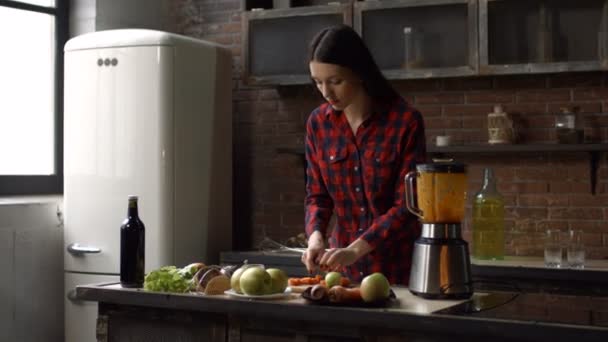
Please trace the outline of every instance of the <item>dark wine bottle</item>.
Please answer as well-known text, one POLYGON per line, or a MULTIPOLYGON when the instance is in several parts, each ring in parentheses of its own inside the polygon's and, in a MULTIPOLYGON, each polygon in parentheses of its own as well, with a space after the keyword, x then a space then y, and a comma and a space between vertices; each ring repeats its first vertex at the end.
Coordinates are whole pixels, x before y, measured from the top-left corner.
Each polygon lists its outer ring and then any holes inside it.
POLYGON ((138 196, 129 196, 128 201, 128 212, 127 217, 123 222, 120 231, 120 279, 122 287, 135 288, 143 288, 145 263, 145 228, 144 224, 140 219, 138 213, 138 196))

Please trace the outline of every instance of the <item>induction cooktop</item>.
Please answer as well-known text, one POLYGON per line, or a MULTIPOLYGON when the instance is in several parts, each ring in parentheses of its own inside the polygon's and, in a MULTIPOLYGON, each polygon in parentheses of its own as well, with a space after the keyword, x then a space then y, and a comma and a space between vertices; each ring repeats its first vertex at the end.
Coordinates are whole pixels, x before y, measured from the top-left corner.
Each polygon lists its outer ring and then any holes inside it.
POLYGON ((476 293, 470 300, 448 308, 433 313, 438 314, 479 317, 497 319, 554 323, 608 327, 608 297, 580 296, 544 293, 492 292, 490 293, 476 293))

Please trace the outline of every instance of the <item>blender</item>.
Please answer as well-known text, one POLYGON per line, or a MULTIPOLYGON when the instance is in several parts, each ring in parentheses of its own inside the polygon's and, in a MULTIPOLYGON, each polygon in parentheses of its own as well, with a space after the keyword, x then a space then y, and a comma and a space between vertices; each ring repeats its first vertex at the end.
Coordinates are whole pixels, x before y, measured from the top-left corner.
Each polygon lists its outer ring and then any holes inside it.
POLYGON ((434 160, 433 163, 418 164, 415 171, 411 171, 405 176, 406 188, 406 207, 410 212, 418 217, 422 224, 422 234, 415 242, 413 252, 409 286, 410 292, 421 297, 431 299, 465 299, 470 297, 473 292, 469 251, 467 242, 462 239, 461 223, 464 218, 467 181, 466 165, 451 160, 434 160), (413 192, 417 186, 416 196, 413 192))

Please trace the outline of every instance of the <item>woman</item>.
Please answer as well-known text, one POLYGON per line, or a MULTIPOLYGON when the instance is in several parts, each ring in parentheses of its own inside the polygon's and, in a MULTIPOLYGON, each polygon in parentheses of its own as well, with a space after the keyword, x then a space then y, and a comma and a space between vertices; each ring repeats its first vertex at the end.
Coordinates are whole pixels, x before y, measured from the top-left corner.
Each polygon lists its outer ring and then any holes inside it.
POLYGON ((306 207, 305 229, 308 236, 308 248, 301 258, 310 273, 314 273, 319 269, 344 271, 353 281, 360 281, 365 276, 374 272, 382 272, 392 284, 408 284, 413 243, 421 230, 415 217, 407 212, 404 201, 404 176, 424 159, 426 152, 423 120, 419 112, 407 104, 383 76, 361 38, 352 28, 342 25, 325 29, 318 33, 310 44, 309 67, 312 80, 327 102, 315 109, 307 120, 305 152, 307 160, 306 207), (336 224, 329 239, 330 249, 326 250, 325 237, 332 212, 336 214, 336 224))

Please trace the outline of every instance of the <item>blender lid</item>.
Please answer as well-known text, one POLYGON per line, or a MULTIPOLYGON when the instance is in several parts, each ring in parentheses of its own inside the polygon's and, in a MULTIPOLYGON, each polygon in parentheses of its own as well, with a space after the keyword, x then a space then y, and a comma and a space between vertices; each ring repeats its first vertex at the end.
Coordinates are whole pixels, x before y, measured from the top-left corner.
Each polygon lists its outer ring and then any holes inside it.
POLYGON ((454 173, 466 173, 466 164, 458 162, 454 162, 453 159, 433 159, 433 163, 427 163, 415 165, 418 172, 431 172, 454 173))

